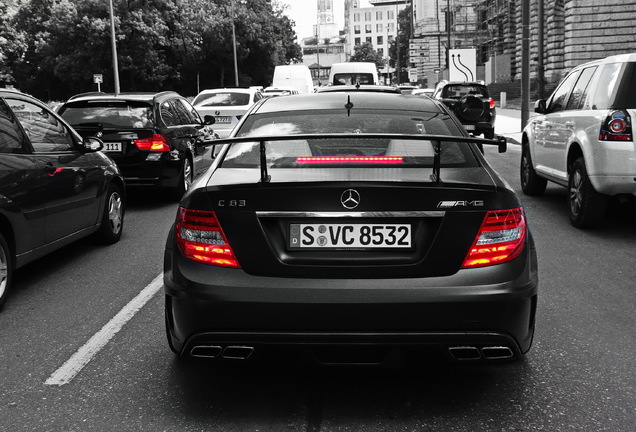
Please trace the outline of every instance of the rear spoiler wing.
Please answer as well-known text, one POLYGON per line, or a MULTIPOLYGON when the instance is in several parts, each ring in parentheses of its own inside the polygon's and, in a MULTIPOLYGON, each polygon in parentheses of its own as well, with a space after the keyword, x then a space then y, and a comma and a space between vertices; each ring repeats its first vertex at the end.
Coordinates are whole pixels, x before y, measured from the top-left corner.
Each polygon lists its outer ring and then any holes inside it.
POLYGON ((268 183, 271 178, 268 174, 265 143, 268 141, 280 141, 305 140, 325 139, 334 138, 348 139, 361 138, 383 138, 417 140, 433 142, 435 155, 434 154, 432 181, 438 184, 441 180, 440 173, 440 149, 443 142, 464 142, 485 145, 494 145, 498 146, 498 153, 504 153, 507 149, 507 142, 504 136, 498 136, 494 139, 489 139, 474 137, 443 135, 417 134, 374 134, 362 133, 353 135, 349 133, 345 134, 339 133, 334 134, 306 134, 255 136, 250 136, 221 139, 217 139, 198 144, 199 146, 222 145, 230 145, 247 142, 259 142, 260 152, 260 169, 261 175, 259 180, 263 183, 268 183))

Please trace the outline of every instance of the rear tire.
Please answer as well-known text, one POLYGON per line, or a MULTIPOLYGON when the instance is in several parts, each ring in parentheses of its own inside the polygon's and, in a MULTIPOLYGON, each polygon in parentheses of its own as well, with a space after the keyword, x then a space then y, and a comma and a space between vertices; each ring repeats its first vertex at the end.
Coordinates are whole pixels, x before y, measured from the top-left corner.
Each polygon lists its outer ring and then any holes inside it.
POLYGON ((608 201, 607 196, 601 194, 595 191, 588 177, 584 160, 581 156, 574 163, 569 177, 568 188, 568 213, 571 223, 578 228, 590 228, 598 226, 602 221, 605 215, 608 201))
POLYGON ((520 168, 520 179, 522 190, 526 196, 535 196, 543 194, 547 186, 547 180, 539 176, 533 168, 531 156, 527 145, 523 145, 520 168))
POLYGON ((180 175, 177 186, 173 191, 173 195, 176 200, 180 200, 181 198, 187 191, 191 186, 193 182, 194 178, 194 168, 192 160, 189 156, 185 156, 183 160, 180 175))
POLYGON ((0 310, 1 310, 6 301, 11 284, 13 273, 13 265, 12 254, 7 242, 2 234, 0 234, 0 310))
POLYGON ((103 244, 114 244, 120 240, 123 228, 124 215, 125 211, 124 206, 124 202, 119 187, 116 185, 111 183, 109 186, 104 207, 101 226, 97 233, 97 237, 103 244))

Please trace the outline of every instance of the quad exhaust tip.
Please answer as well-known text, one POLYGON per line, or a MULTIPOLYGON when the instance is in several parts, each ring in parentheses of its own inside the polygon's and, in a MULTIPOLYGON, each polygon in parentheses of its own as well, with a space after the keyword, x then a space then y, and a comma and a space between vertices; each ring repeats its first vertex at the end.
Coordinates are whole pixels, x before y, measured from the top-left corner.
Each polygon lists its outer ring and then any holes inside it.
POLYGON ((190 356, 200 358, 221 358, 235 360, 246 360, 251 356, 254 351, 254 346, 230 345, 224 347, 217 345, 197 345, 192 348, 190 352, 190 356))
POLYGON ((479 348, 475 346, 454 346, 447 349, 454 360, 462 361, 481 360, 479 359, 490 360, 495 360, 510 359, 514 357, 514 353, 509 347, 503 346, 486 346, 479 348))

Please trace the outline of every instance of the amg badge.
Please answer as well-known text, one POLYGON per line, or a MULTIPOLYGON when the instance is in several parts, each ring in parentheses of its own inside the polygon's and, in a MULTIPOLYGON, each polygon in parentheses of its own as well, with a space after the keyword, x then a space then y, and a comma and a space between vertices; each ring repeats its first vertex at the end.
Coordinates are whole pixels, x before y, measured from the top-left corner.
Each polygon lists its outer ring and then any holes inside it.
POLYGON ((450 201, 440 201, 437 206, 439 208, 465 207, 484 207, 484 200, 462 201, 454 201, 448 200, 450 201))

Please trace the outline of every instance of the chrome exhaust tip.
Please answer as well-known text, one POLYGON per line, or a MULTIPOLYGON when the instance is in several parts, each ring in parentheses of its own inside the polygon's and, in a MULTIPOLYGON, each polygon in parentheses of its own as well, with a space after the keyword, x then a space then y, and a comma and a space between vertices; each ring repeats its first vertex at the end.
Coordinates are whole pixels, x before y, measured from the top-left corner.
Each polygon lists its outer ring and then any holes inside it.
POLYGON ((197 345, 192 348, 190 352, 190 356, 194 357, 205 358, 216 358, 220 355, 223 350, 221 346, 211 345, 197 345))
POLYGON ((471 360, 480 360, 481 356, 479 349, 473 346, 458 346, 454 347, 449 347, 448 351, 454 360, 462 361, 471 360))
POLYGON ((488 360, 509 359, 513 357, 514 355, 513 351, 509 347, 503 346, 489 346, 481 348, 481 353, 484 358, 488 360))
POLYGON ((254 346, 236 346, 230 345, 223 349, 222 357, 225 359, 246 360, 251 356, 254 351, 254 346))

